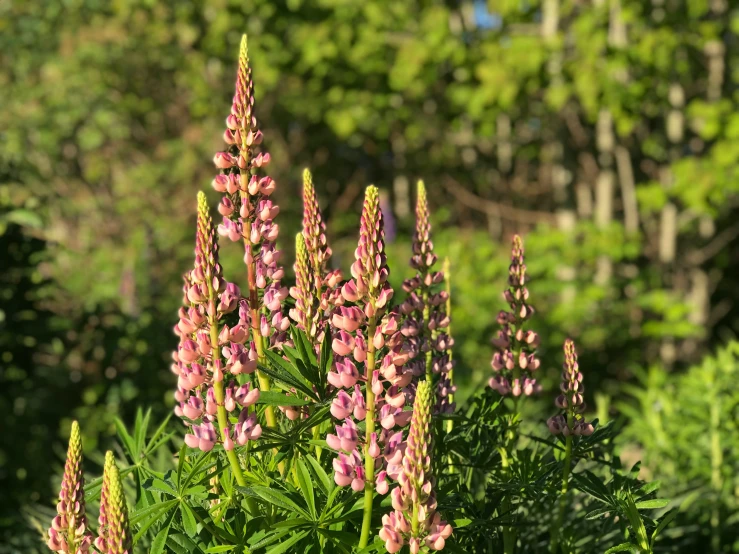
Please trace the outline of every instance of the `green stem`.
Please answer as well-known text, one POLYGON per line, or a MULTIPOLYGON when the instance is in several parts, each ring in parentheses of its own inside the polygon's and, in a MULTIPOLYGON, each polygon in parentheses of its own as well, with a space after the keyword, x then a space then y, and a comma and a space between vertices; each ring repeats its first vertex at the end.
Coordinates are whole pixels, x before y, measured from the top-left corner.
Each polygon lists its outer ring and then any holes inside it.
POLYGON ((375 367, 375 356, 374 337, 376 329, 376 317, 372 317, 369 322, 367 332, 367 339, 366 378, 366 407, 367 411, 365 420, 366 425, 364 455, 365 459, 365 491, 363 511, 363 520, 359 543, 360 550, 368 545, 371 527, 374 489, 374 458, 368 453, 371 441, 371 435, 375 429, 375 396, 372 390, 372 377, 375 367))
MULTIPOLYGON (((217 419, 221 440, 225 442, 230 426, 227 410, 224 405, 224 394, 223 381, 213 382, 214 393, 217 405, 217 419)), ((231 466, 232 472, 237 483, 240 487, 245 487, 246 483, 237 454, 234 450, 226 450, 226 455, 231 466)), ((210 336, 212 349, 211 354, 213 361, 219 350, 218 344, 219 329, 217 317, 213 309, 210 317, 210 336)), ((256 515, 257 511, 257 506, 255 500, 248 496, 246 500, 249 511, 252 515, 256 515)), ((209 282, 209 291, 210 301, 215 307, 215 293, 209 282)))
MULTIPOLYGON (((256 283, 256 262, 247 263, 247 276, 249 291, 248 301, 251 313, 251 335, 257 350, 259 364, 266 365, 264 338, 261 336, 260 327, 259 298, 256 283)), ((274 407, 268 405, 265 409, 265 417, 268 428, 276 428, 276 423, 274 407)), ((261 371, 257 370, 257 375, 260 390, 270 392, 270 380, 268 376, 262 374, 261 371)), ((251 176, 251 171, 241 169, 240 176, 243 183, 248 182, 251 176)), ((247 238, 244 238, 244 243, 245 249, 251 249, 253 245, 249 243, 247 238)), ((247 220, 244 224, 246 229, 250 228, 251 222, 247 220)), ((241 191, 240 195, 243 200, 247 195, 246 192, 241 191)), ((252 257, 254 253, 252 250, 252 257)))
MULTIPOLYGON (((504 554, 513 554, 515 549, 516 537, 514 529, 509 527, 504 527, 503 530, 504 554)), ((510 465, 508 453, 505 448, 500 448, 501 460, 501 465, 504 474, 510 473, 510 465)), ((507 494, 503 499, 501 507, 502 511, 500 515, 504 514, 508 515, 511 511, 512 503, 509 495, 507 494)))
MULTIPOLYGON (((266 365, 265 346, 265 337, 262 336, 260 330, 260 314, 258 293, 256 283, 256 262, 247 264, 247 274, 249 290, 249 296, 248 300, 251 314, 251 335, 257 351, 258 364, 262 365, 266 365)), ((259 384, 259 390, 267 392, 271 391, 271 383, 269 377, 257 369, 256 373, 259 384)), ((276 428, 276 420, 273 406, 265 406, 265 419, 268 428, 276 428)), ((284 476, 285 472, 285 467, 284 462, 280 461, 278 467, 280 474, 284 476)), ((246 242, 244 238, 245 248, 251 248, 246 242)), ((275 448, 274 452, 278 452, 275 448)))
MULTIPOLYGON (((551 533, 550 553, 556 554, 559 549, 561 528, 563 524, 565 512, 567 506, 566 497, 568 490, 570 470, 571 470, 572 444, 572 435, 566 436, 565 454, 561 492, 559 500, 559 509, 557 519, 551 533)), ((568 414, 568 427, 572 419, 568 414)))
MULTIPOLYGON (((515 550, 516 540, 516 533, 514 528, 510 527, 506 527, 503 531, 504 549, 504 554, 513 554, 515 550)), ((509 513, 511 510, 511 501, 509 496, 506 496, 504 500, 503 505, 504 512, 509 513)))

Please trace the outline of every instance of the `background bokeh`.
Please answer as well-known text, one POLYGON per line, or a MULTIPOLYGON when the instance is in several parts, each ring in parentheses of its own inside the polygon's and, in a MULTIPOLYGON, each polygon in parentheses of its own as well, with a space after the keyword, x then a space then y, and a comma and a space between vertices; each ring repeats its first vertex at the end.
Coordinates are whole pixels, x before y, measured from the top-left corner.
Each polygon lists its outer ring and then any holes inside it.
MULTIPOLYGON (((138 406, 151 407, 159 420, 171 410, 173 378, 168 369, 182 273, 191 262, 196 191, 209 186, 230 101, 239 39, 246 31, 257 88, 257 110, 273 160, 269 173, 277 180, 282 242, 290 266, 293 233, 299 229, 301 171, 310 166, 327 219, 336 262, 346 270, 354 247, 364 186, 375 182, 384 193, 383 206, 394 227, 389 248, 393 284, 407 274, 416 179, 425 179, 432 208, 436 250, 451 259, 454 324, 460 396, 464 398, 486 383, 512 233, 525 234, 536 327, 544 339, 545 385, 552 390, 564 337, 576 338, 592 392, 591 405, 602 418, 621 418, 625 426, 624 456, 644 459, 649 476, 667 481, 675 494, 692 494, 705 484, 725 504, 725 535, 736 541, 739 444, 736 426, 737 349, 700 361, 737 337, 739 320, 739 10, 729 0, 457 0, 453 1, 339 0, 252 2, 221 0, 170 2, 162 0, 0 1, 0 255, 0 552, 32 552, 38 536, 32 524, 35 506, 51 504, 71 418, 80 419, 90 460, 112 439, 116 414, 128 422, 138 406), (731 391, 733 396, 720 403, 720 465, 709 448, 687 449, 692 437, 709 436, 711 397, 731 391), (711 393, 699 393, 709 364, 723 376, 711 393), (669 405, 675 414, 668 426, 659 417, 669 405), (705 406, 685 416, 685 406, 705 406)), ((228 278, 242 283, 238 249, 224 246, 228 278)))

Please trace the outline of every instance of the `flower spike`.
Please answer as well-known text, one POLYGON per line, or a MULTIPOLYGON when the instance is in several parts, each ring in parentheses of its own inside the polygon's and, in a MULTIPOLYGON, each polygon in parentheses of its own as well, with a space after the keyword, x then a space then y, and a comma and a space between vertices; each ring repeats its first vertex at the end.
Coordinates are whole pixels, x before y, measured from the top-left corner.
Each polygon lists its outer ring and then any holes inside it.
POLYGON ((562 412, 552 417, 546 422, 551 434, 562 434, 566 437, 572 435, 577 436, 581 435, 588 436, 592 434, 594 430, 593 425, 585 421, 582 415, 586 408, 583 397, 584 393, 583 375, 580 371, 574 343, 571 339, 567 339, 564 344, 565 361, 563 366, 562 381, 560 385, 561 393, 554 402, 556 406, 562 412))
POLYGON ((129 524, 127 504, 123 493, 120 475, 112 453, 109 450, 106 454, 103 479, 103 488, 101 492, 101 500, 99 537, 95 541, 95 547, 103 554, 132 554, 132 537, 129 524))
POLYGON ((431 474, 431 412, 433 401, 432 387, 429 381, 423 381, 418 384, 411 423, 405 450, 402 460, 402 471, 399 477, 399 485, 391 492, 393 512, 382 517, 383 527, 379 534, 389 553, 397 552, 408 542, 412 554, 418 553, 422 548, 437 551, 442 550, 452 531, 451 525, 444 521, 436 510, 437 504, 434 493, 434 480, 431 474))
POLYGON ((528 302, 529 292, 526 286, 527 280, 523 240, 516 234, 513 239, 511 262, 509 269, 508 286, 503 295, 510 307, 510 311, 500 311, 497 320, 501 328, 493 342, 497 350, 492 359, 491 365, 496 375, 489 380, 489 386, 504 396, 512 393, 516 397, 522 394, 529 396, 540 391, 541 387, 533 376, 540 366, 540 361, 536 356, 536 348, 539 343, 539 336, 531 330, 525 328, 527 320, 533 315, 534 309, 528 302))
POLYGON ((112 451, 107 451, 105 457, 103 478, 100 501, 100 508, 98 520, 99 524, 98 535, 94 542, 95 548, 104 553, 107 552, 107 529, 111 511, 110 502, 110 484, 111 466, 115 464, 112 451))
POLYGON ((88 552, 92 543, 92 536, 87 526, 84 493, 84 481, 82 469, 82 450, 80 430, 78 422, 74 421, 72 425, 67 455, 57 510, 58 515, 53 519, 51 527, 48 531, 49 537, 47 543, 50 550, 57 552, 83 554, 88 552))
POLYGON ((301 233, 296 239, 296 260, 294 268, 296 273, 296 286, 290 289, 290 294, 296 301, 296 308, 290 311, 290 316, 300 328, 305 331, 314 348, 318 352, 329 322, 331 309, 344 303, 338 286, 342 278, 340 270, 327 270, 326 266, 331 254, 331 250, 327 243, 325 231, 326 227, 320 211, 310 171, 306 168, 303 173, 303 228, 301 233))
POLYGON ((393 291, 388 281, 389 272, 385 251, 383 219, 379 204, 379 190, 371 185, 366 191, 360 225, 360 236, 351 270, 352 279, 341 287, 341 304, 334 309, 331 320, 334 367, 327 377, 328 382, 339 390, 331 404, 331 414, 337 419, 336 434, 327 435, 327 445, 338 453, 334 461, 334 475, 337 485, 365 491, 365 506, 359 546, 366 547, 370 537, 372 499, 375 491, 385 495, 389 489, 388 477, 396 479, 400 472, 402 432, 395 427, 404 427, 409 422, 410 412, 402 410, 407 400, 404 390, 413 376, 404 367, 411 354, 400 328, 400 315, 388 310, 393 291), (356 422, 365 421, 364 431, 356 422))
MULTIPOLYGON (((279 212, 279 206, 271 198, 276 186, 275 181, 269 176, 260 174, 271 160, 270 154, 262 149, 263 135, 254 112, 254 85, 248 57, 246 34, 241 41, 235 90, 230 114, 227 118, 224 140, 228 146, 227 150, 216 154, 213 162, 221 172, 213 181, 213 188, 224 195, 218 209, 223 218, 217 232, 233 241, 243 241, 249 296, 239 302, 239 314, 240 326, 250 331, 251 345, 260 362, 265 363, 265 350, 270 347, 278 347, 288 340, 289 319, 282 311, 282 305, 288 294, 288 289, 280 284, 285 271, 279 263, 281 252, 275 248, 280 226, 274 221, 279 212)), ((260 390, 270 391, 270 378, 257 371, 260 390)), ((267 406, 265 413, 267 423, 271 428, 276 425, 273 406, 267 406)))
POLYGON ((434 270, 437 259, 431 238, 431 224, 425 185, 419 180, 417 187, 416 226, 413 241, 413 253, 409 264, 416 270, 416 276, 403 282, 403 287, 408 296, 400 308, 405 317, 401 330, 413 347, 414 359, 409 364, 414 376, 414 383, 421 379, 429 380, 436 384, 436 409, 445 412, 453 412, 453 406, 448 397, 452 387, 449 377, 454 365, 451 354, 453 340, 448 332, 450 321, 448 306, 449 298, 449 291, 439 289, 444 280, 444 272, 434 270))
POLYGON ((194 269, 184 276, 185 284, 183 299, 184 307, 180 309, 180 321, 174 328, 180 339, 179 349, 174 353, 173 372, 179 377, 175 398, 179 403, 174 412, 183 419, 192 432, 185 436, 185 441, 190 447, 208 451, 219 441, 228 450, 259 437, 261 430, 254 413, 241 417, 247 408, 258 401, 260 391, 249 384, 239 385, 236 375, 254 373, 257 365, 257 356, 252 344, 247 343, 247 326, 241 321, 230 327, 225 321, 226 316, 238 309, 241 296, 239 287, 224 280, 218 254, 218 243, 204 193, 198 193, 198 212, 194 269), (235 427, 229 423, 228 412, 233 412, 240 422, 235 427), (241 421, 245 418, 251 423, 247 433, 241 421))

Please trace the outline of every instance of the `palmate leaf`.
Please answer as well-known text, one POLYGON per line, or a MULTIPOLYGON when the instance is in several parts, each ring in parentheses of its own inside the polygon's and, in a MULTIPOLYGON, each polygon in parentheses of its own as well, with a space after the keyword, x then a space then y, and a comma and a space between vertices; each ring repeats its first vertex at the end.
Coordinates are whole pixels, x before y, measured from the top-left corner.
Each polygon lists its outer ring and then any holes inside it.
POLYGON ((298 350, 289 346, 283 346, 283 352, 292 365, 306 382, 317 387, 318 379, 318 371, 314 364, 305 361, 298 350))
POLYGON ((268 349, 265 354, 269 363, 269 367, 259 364, 259 370, 270 376, 274 380, 287 386, 287 389, 293 388, 311 398, 317 401, 320 400, 312 387, 312 383, 302 375, 299 369, 276 353, 268 349))
POLYGON ((331 369, 333 361, 333 350, 331 344, 331 333, 326 332, 322 343, 320 349, 319 377, 321 384, 320 391, 326 390, 327 380, 327 375, 331 369))
POLYGON ((184 503, 180 503, 180 512, 181 514, 183 527, 186 533, 190 537, 194 537, 197 533, 197 524, 194 513, 188 504, 184 503))
POLYGON ((308 506, 311 515, 314 521, 317 516, 316 511, 315 496, 311 476, 304 462, 299 458, 295 459, 296 467, 296 472, 299 486, 302 494, 308 506))
POLYGON ((679 510, 674 508, 673 510, 664 515, 662 519, 653 532, 650 539, 650 547, 654 548, 654 544, 658 536, 673 520, 678 514, 679 510))
POLYGON ((174 497, 178 496, 178 492, 176 490, 176 485, 173 484, 163 479, 155 478, 148 478, 144 483, 144 488, 151 491, 152 490, 160 492, 174 497))
POLYGON ((573 479, 577 488, 582 491, 590 495, 604 503, 611 505, 615 505, 615 500, 609 491, 607 487, 603 484, 601 480, 590 471, 584 470, 584 471, 573 474, 573 479))
POLYGON ((328 538, 333 542, 339 545, 342 545, 352 549, 357 545, 359 537, 356 534, 343 531, 332 530, 318 527, 317 531, 318 533, 328 538))
POLYGON ((283 393, 274 391, 261 391, 257 404, 271 406, 304 406, 312 403, 311 402, 293 395, 287 395, 283 393))
POLYGON ((186 535, 182 533, 172 533, 171 531, 166 543, 167 548, 176 554, 189 554, 193 552, 197 552, 202 550, 196 542, 186 535))
POLYGON ((151 546, 150 550, 150 554, 161 554, 164 550, 171 527, 171 524, 168 524, 157 534, 151 546))
POLYGON ((307 510, 299 505, 286 494, 276 489, 262 486, 255 486, 247 488, 238 488, 245 493, 261 499, 269 503, 309 520, 313 519, 307 510))
POLYGON ((285 529, 281 529, 268 533, 264 536, 262 536, 263 533, 256 534, 251 536, 250 540, 258 539, 249 543, 249 546, 252 551, 256 551, 259 549, 273 544, 282 538, 290 534, 294 530, 291 528, 285 529))
POLYGON ((313 347, 304 331, 294 326, 292 328, 292 333, 293 341, 295 345, 295 349, 299 355, 300 359, 304 361, 304 362, 317 370, 317 360, 314 352, 313 347))
POLYGON ((282 554, 289 551, 292 547, 306 536, 308 535, 309 531, 303 531, 294 535, 293 535, 287 540, 267 550, 265 554, 282 554))
POLYGON ((324 494, 329 495, 333 490, 335 486, 333 481, 319 463, 312 455, 309 454, 304 457, 310 465, 313 472, 317 479, 317 484, 324 494))

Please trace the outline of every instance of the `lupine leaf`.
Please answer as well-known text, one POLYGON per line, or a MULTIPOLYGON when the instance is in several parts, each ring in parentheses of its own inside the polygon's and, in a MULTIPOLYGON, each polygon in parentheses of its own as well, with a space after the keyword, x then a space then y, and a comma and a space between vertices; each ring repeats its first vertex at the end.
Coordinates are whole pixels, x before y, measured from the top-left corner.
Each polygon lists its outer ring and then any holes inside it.
POLYGON ((231 552, 235 550, 236 545, 220 545, 207 548, 205 551, 206 554, 217 554, 225 552, 231 552))
POLYGON ((633 551, 634 547, 632 544, 627 542, 610 548, 606 550, 605 554, 611 554, 619 552, 633 551))
POLYGON ((328 495, 333 488, 334 484, 320 464, 312 455, 309 454, 304 457, 308 460, 314 473, 318 480, 317 483, 324 494, 328 495))
POLYGON ((254 486, 251 489, 255 494, 270 503, 278 506, 284 509, 298 513, 307 519, 311 519, 308 513, 284 493, 280 491, 261 486, 254 486))
POLYGON ((310 473, 304 463, 300 458, 296 458, 296 473, 301 491, 306 501, 312 517, 315 521, 316 515, 315 496, 310 473))
POLYGON ((665 507, 669 504, 669 500, 665 499, 651 499, 653 500, 640 501, 635 504, 637 509, 656 509, 665 507))
POLYGON ((163 552, 166 544, 170 529, 170 524, 167 524, 157 535, 152 543, 149 554, 159 554, 163 552))
POLYGON ((279 544, 267 550, 265 554, 282 554, 307 535, 308 533, 307 531, 303 531, 293 536, 286 541, 279 544))
POLYGON ((180 510, 182 518, 183 526, 185 531, 189 537, 194 537, 197 533, 197 523, 194 515, 191 508, 185 503, 183 501, 180 505, 180 510))
POLYGON ((257 404, 271 406, 302 406, 310 404, 312 402, 305 400, 293 395, 289 396, 280 392, 272 391, 261 391, 257 404))

